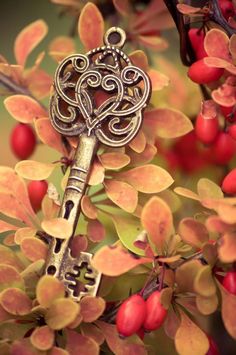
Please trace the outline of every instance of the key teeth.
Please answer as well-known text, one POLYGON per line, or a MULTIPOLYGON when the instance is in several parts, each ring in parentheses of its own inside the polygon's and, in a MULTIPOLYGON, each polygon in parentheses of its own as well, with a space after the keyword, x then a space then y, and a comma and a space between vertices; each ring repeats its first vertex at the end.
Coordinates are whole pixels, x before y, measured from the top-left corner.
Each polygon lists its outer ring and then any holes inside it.
POLYGON ((63 275, 62 280, 64 283, 68 296, 77 302, 83 297, 87 295, 96 296, 100 282, 101 277, 101 273, 100 273, 95 269, 91 266, 92 253, 81 252, 78 258, 73 258, 68 252, 68 256, 64 262, 64 266, 62 271, 63 275), (88 269, 87 270, 84 275, 84 278, 89 281, 84 286, 85 290, 80 291, 78 295, 75 295, 76 290, 76 286, 78 286, 78 280, 75 279, 80 275, 80 269, 84 268, 88 269))

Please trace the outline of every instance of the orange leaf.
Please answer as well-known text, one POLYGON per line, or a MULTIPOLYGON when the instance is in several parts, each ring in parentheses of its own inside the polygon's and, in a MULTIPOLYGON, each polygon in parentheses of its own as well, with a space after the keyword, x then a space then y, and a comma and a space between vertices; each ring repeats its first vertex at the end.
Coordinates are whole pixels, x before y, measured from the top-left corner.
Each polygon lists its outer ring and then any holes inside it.
POLYGON ((25 228, 20 228, 16 231, 14 239, 15 243, 20 245, 23 239, 29 237, 34 237, 36 233, 36 229, 29 227, 23 227, 25 228))
POLYGON ((71 223, 67 220, 59 217, 60 218, 56 218, 49 220, 44 220, 41 224, 42 229, 49 235, 54 237, 62 239, 66 239, 70 237, 72 235, 73 231, 73 227, 71 223))
POLYGON ((27 237, 23 239, 20 246, 21 248, 22 253, 31 261, 33 261, 33 262, 38 260, 43 259, 45 260, 47 255, 48 250, 48 246, 42 241, 41 240, 34 237, 27 237))
POLYGON ((50 120, 44 117, 39 119, 35 120, 35 126, 36 132, 41 141, 45 144, 54 149, 58 151, 63 155, 66 155, 66 150, 62 143, 61 135, 58 133, 56 131, 52 126, 50 120))
POLYGON ((61 282, 53 276, 49 275, 45 275, 40 278, 36 288, 36 293, 37 299, 39 303, 42 307, 48 308, 55 300, 59 298, 63 298, 65 294, 65 291, 63 283, 61 282))
POLYGON ((197 221, 192 218, 185 218, 180 222, 178 231, 182 239, 183 240, 188 244, 196 248, 201 248, 203 244, 209 240, 209 237, 208 232, 204 224, 201 223, 197 221))
POLYGON ((168 108, 161 108, 150 111, 147 111, 145 114, 144 123, 149 127, 156 133, 156 135, 162 138, 176 138, 184 135, 192 130, 193 126, 189 118, 181 112, 177 110, 168 108))
POLYGON ((121 208, 126 211, 132 213, 136 209, 138 201, 138 194, 137 192, 132 186, 125 182, 113 180, 108 180, 108 179, 104 181, 105 189, 105 190, 109 199, 121 208))
POLYGON ((17 288, 9 288, 3 291, 2 292, 0 298, 0 303, 1 305, 8 313, 16 315, 25 315, 31 312, 32 302, 25 292, 17 288))
POLYGON ((157 148, 154 145, 147 143, 145 148, 143 152, 142 153, 138 153, 134 152, 131 150, 128 151, 129 156, 131 159, 131 165, 141 165, 149 163, 155 156, 157 152, 157 148))
POLYGON ((127 171, 117 174, 116 177, 120 179, 125 181, 131 185, 137 190, 144 193, 155 193, 160 192, 164 190, 170 186, 173 182, 172 178, 168 172, 162 168, 155 165, 149 164, 143 166, 137 167, 127 171))
POLYGON ((7 232, 5 231, 10 231, 17 230, 18 226, 17 228, 16 226, 1 220, 0 221, 0 233, 7 232))
POLYGON ((204 47, 209 57, 216 57, 228 60, 231 60, 229 52, 229 39, 226 33, 220 30, 221 29, 214 28, 207 32, 204 41, 204 47))
POLYGON ((106 232, 104 227, 102 223, 98 220, 91 220, 93 221, 89 221, 87 227, 87 235, 89 239, 93 242, 98 243, 102 241, 105 237, 106 232))
POLYGON ((222 236, 220 240, 220 245, 218 249, 218 253, 220 260, 224 263, 230 263, 236 261, 236 233, 230 232, 232 233, 227 233, 222 236))
POLYGON ((43 180, 48 178, 57 165, 55 164, 43 163, 31 160, 25 160, 18 162, 15 167, 15 171, 22 177, 31 180, 43 180))
MULTIPOLYGON (((10 350, 12 355, 39 355, 39 351, 33 347, 33 346, 30 341, 30 338, 27 337, 19 340, 15 340, 11 346, 11 350, 10 350)), ((42 352, 41 353, 42 355, 42 352)))
MULTIPOLYGON (((141 50, 137 50, 129 54, 129 57, 133 65, 138 67, 142 69, 145 72, 147 72, 149 68, 148 65, 148 59, 145 53, 141 50)), ((122 1, 124 0, 120 0, 122 1)))
POLYGON ((192 191, 188 189, 180 187, 178 187, 174 189, 174 192, 177 193, 177 194, 187 198, 193 199, 197 201, 200 201, 200 199, 198 195, 192 191))
POLYGON ((50 43, 49 48, 49 53, 52 57, 54 59, 59 62, 65 58, 67 56, 76 52, 75 47, 74 41, 72 38, 65 36, 59 36, 55 38, 54 38, 52 42, 50 43))
POLYGON ((47 116, 47 112, 45 110, 39 103, 29 96, 23 95, 13 95, 8 97, 4 100, 4 104, 7 110, 13 118, 20 122, 25 123, 32 123, 34 119, 47 116))
POLYGON ((125 154, 121 153, 112 152, 108 153, 104 153, 98 156, 98 158, 105 169, 109 169, 113 170, 120 169, 124 167, 129 164, 130 160, 129 156, 125 154))
POLYGON ((169 207, 166 202, 158 197, 153 197, 144 205, 141 216, 141 221, 144 228, 147 232, 152 242, 157 248, 159 252, 163 252, 163 250, 166 245, 170 235, 173 229, 173 222, 172 213, 169 207))
POLYGON ((82 317, 84 322, 91 323, 98 319, 103 313, 105 309, 106 304, 102 297, 98 297, 87 296, 82 298, 80 302, 81 312, 82 317))
POLYGON ((51 87, 53 82, 52 78, 48 73, 41 69, 36 69, 38 70, 30 70, 29 72, 25 73, 25 81, 30 92, 38 99, 42 99, 47 96, 49 96, 51 87))
POLYGON ((180 325, 175 335, 175 346, 178 353, 182 355, 204 355, 207 353, 209 346, 209 342, 207 337, 205 333, 194 323, 190 319, 182 310, 178 310, 180 311, 181 321, 180 325))
POLYGON ((0 246, 0 262, 1 264, 10 265, 17 269, 18 271, 22 271, 23 266, 20 260, 15 252, 11 249, 5 246, 1 245, 0 246))
POLYGON ((82 335, 75 331, 69 330, 68 329, 66 333, 67 337, 67 343, 66 348, 68 351, 70 355, 79 355, 77 354, 86 355, 99 355, 99 347, 98 345, 92 338, 82 335))
POLYGON ((79 18, 78 29, 80 39, 86 50, 90 50, 97 47, 101 46, 103 42, 104 27, 104 23, 103 18, 99 10, 95 4, 89 2, 84 6, 82 10, 79 18))
POLYGON ((15 171, 11 168, 2 166, 0 169, 0 212, 1 212, 11 217, 19 219, 23 221, 29 225, 32 225, 32 218, 36 218, 35 214, 31 206, 28 194, 26 185, 23 179, 18 176, 15 171))
POLYGON ((124 249, 120 246, 104 246, 96 253, 92 260, 92 264, 94 268, 98 270, 105 275, 110 276, 118 276, 130 270, 139 265, 152 262, 152 259, 148 258, 135 256, 124 249))
POLYGON ((179 12, 183 13, 181 14, 189 15, 194 14, 200 11, 201 9, 202 8, 195 7, 185 4, 178 4, 177 7, 179 12))
POLYGON ((51 304, 45 316, 45 319, 50 328, 55 330, 59 330, 64 328, 74 321, 77 316, 79 312, 80 308, 79 304, 68 298, 58 298, 51 304))
POLYGON ((14 51, 16 59, 18 64, 24 66, 28 56, 31 52, 42 40, 46 35, 48 30, 48 28, 46 24, 43 20, 38 20, 33 22, 27 26, 20 32, 16 38, 14 46, 14 51))
POLYGON ((89 178, 88 184, 91 186, 97 185, 103 182, 104 178, 105 169, 104 168, 100 162, 99 163, 98 159, 95 159, 92 166, 89 178))
POLYGON ((0 291, 1 291, 10 287, 16 287, 22 289, 24 289, 24 282, 22 277, 18 271, 12 266, 8 265, 0 264, 0 291))
POLYGON ((164 74, 154 69, 150 69, 148 72, 149 77, 150 77, 152 88, 153 91, 159 91, 163 89, 164 87, 168 86, 170 81, 168 77, 164 74))
POLYGON ((133 150, 138 153, 142 153, 144 151, 147 141, 146 143, 146 138, 142 130, 140 130, 134 139, 129 143, 129 147, 133 150))
POLYGON ((47 325, 44 326, 35 328, 33 332, 30 337, 30 340, 33 346, 38 349, 43 351, 51 349, 54 343, 54 331, 50 329, 47 325))
POLYGON ((228 333, 235 339, 236 339, 236 320, 235 316, 236 302, 236 297, 235 295, 228 292, 223 286, 218 283, 219 288, 220 288, 222 299, 222 306, 221 310, 222 318, 224 325, 228 333))
POLYGON ((97 217, 97 210, 96 206, 92 203, 89 197, 90 196, 84 195, 81 201, 81 207, 82 211, 86 217, 90 218, 91 219, 96 219, 97 217))
POLYGON ((101 321, 97 321, 96 323, 99 327, 104 335, 107 343, 110 349, 114 354, 127 355, 135 354, 136 355, 147 355, 147 352, 139 337, 132 336, 132 341, 131 343, 129 338, 125 339, 121 339, 118 333, 115 325, 106 323, 101 321))

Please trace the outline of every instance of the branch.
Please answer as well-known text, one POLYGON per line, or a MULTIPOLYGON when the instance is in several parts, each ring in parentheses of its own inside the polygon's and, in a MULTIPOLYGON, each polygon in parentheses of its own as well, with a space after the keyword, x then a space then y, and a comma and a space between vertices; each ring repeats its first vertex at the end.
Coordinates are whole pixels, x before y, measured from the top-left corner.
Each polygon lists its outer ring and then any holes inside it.
POLYGON ((28 89, 16 83, 7 76, 4 74, 0 72, 0 84, 1 84, 11 92, 14 94, 18 94, 30 96, 32 98, 36 101, 47 111, 47 107, 43 105, 40 101, 33 96, 28 89))

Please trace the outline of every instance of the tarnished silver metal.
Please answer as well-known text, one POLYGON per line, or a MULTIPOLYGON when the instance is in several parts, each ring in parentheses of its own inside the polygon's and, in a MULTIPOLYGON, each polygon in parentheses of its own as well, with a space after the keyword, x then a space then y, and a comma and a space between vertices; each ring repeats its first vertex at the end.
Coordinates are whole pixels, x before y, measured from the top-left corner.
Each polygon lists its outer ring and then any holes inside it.
POLYGON ((92 161, 100 143, 113 147, 120 147, 129 143, 137 134, 142 123, 142 113, 150 98, 151 88, 149 77, 140 68, 133 66, 130 60, 121 49, 126 41, 125 33, 121 28, 113 27, 106 32, 104 39, 104 46, 92 50, 85 55, 75 54, 64 59, 56 69, 54 84, 54 92, 50 102, 50 116, 53 127, 61 134, 69 137, 78 135, 78 143, 59 214, 60 217, 65 218, 73 225, 73 233, 69 239, 51 238, 48 256, 46 263, 45 273, 53 275, 64 282, 68 295, 77 301, 86 294, 96 295, 102 275, 90 265, 92 254, 82 252, 78 258, 72 258, 70 246, 79 219, 81 198, 85 194, 92 161), (84 276, 88 281, 83 291, 79 291, 78 278, 80 271, 84 266, 87 270, 84 276))

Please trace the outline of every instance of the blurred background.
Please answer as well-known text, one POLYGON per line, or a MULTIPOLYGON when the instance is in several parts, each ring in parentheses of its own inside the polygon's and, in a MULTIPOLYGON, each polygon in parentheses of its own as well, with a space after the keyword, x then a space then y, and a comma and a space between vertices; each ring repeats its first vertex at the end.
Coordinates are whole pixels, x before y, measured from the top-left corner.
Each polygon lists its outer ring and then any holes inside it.
MULTIPOLYGON (((31 66, 39 53, 47 49, 51 40, 57 36, 70 34, 74 19, 70 16, 62 16, 61 9, 49 0, 34 1, 30 0, 9 0, 0 2, 0 53, 11 63, 15 63, 13 48, 15 38, 21 29, 30 23, 38 19, 44 19, 50 28, 47 36, 30 56, 27 65, 31 66)), ((177 69, 179 74, 174 73, 170 87, 155 95, 154 99, 158 106, 170 105, 165 99, 169 95, 172 106, 183 110, 187 114, 192 118, 198 112, 200 105, 200 93, 197 86, 191 83, 186 77, 186 70, 180 62, 178 49, 179 45, 177 31, 173 29, 165 32, 164 36, 169 42, 169 48, 163 53, 159 54, 154 58, 153 65, 158 67, 162 71, 168 70, 161 60, 163 55, 177 69)), ((0 165, 5 165, 13 167, 17 161, 10 149, 9 144, 9 137, 12 127, 17 123, 6 111, 3 104, 4 97, 0 96, 0 165)), ((199 320, 205 327, 205 329, 210 329, 221 350, 221 354, 226 355, 232 355, 236 354, 236 349, 235 342, 227 336, 223 329, 219 314, 215 314, 208 324, 204 319, 199 320)), ((220 174, 217 169, 209 169, 196 175, 183 174, 178 179, 182 181, 182 186, 194 185, 200 176, 209 177, 215 180, 219 179, 220 174)), ((40 143, 30 159, 46 162, 54 161, 59 158, 59 154, 40 143)), ((156 344, 157 354, 164 355, 175 355, 173 344, 164 336, 162 331, 159 332, 158 340, 158 344, 156 344)), ((56 66, 56 62, 46 54, 42 67, 53 76, 56 66)), ((52 175, 52 180, 57 186, 62 177, 57 175, 52 175)), ((48 103, 48 97, 44 101, 46 106, 48 103)), ((80 46, 78 38, 77 40, 77 49, 80 46)), ((169 170, 171 174, 176 174, 169 170)), ((166 165, 160 158, 161 162, 166 165)))

